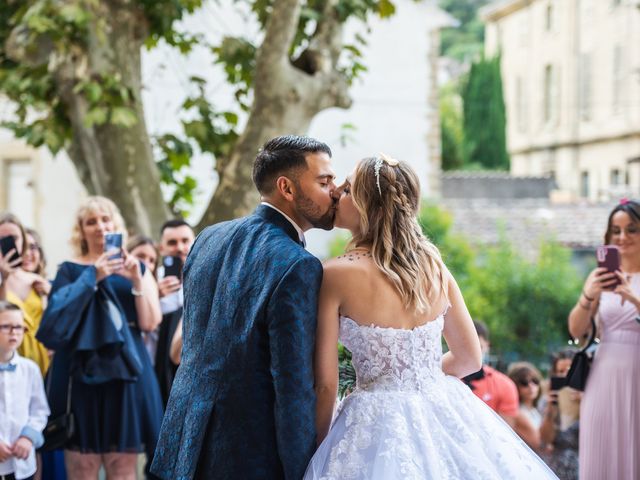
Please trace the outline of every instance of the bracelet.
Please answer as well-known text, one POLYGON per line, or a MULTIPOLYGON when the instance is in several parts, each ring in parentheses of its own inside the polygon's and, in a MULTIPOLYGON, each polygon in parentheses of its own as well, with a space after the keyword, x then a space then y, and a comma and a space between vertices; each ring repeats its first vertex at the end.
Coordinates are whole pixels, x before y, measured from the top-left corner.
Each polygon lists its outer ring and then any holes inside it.
POLYGON ((142 297, 144 296, 144 292, 141 290, 136 290, 136 289, 132 287, 131 292, 132 295, 136 297, 142 297))
POLYGON ((590 309, 590 304, 589 304, 586 306, 585 307, 579 299, 578 304, 579 306, 585 310, 589 311, 590 309))
POLYGON ((593 302, 594 300, 594 298, 589 298, 591 297, 587 296, 583 288, 582 293, 582 294, 585 298, 587 300, 590 302, 593 302))

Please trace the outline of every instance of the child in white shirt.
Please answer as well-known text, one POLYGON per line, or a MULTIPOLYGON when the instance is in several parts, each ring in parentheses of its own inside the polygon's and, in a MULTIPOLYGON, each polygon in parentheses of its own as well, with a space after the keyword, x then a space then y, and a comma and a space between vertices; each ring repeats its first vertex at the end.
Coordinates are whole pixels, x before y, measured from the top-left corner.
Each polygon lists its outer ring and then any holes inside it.
POLYGON ((25 328, 22 312, 18 307, 6 301, 0 300, 0 478, 7 480, 17 480, 30 479, 36 472, 35 449, 41 446, 44 440, 42 433, 50 413, 45 393, 42 376, 36 363, 19 355, 17 351, 23 339, 25 328))

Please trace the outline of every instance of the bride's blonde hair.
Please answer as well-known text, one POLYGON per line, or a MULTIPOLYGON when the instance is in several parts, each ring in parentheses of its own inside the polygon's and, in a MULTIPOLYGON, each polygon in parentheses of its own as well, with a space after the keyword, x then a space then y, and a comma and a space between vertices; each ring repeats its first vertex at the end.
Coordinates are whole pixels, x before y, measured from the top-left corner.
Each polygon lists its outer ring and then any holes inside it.
POLYGON ((351 192, 353 203, 360 215, 360 230, 354 234, 348 248, 359 246, 370 246, 373 260, 398 290, 407 308, 413 308, 422 314, 431 305, 443 296, 447 297, 446 283, 444 274, 445 268, 438 249, 423 233, 417 219, 420 196, 419 182, 416 174, 407 163, 382 155, 361 160, 357 166, 351 182, 351 192))

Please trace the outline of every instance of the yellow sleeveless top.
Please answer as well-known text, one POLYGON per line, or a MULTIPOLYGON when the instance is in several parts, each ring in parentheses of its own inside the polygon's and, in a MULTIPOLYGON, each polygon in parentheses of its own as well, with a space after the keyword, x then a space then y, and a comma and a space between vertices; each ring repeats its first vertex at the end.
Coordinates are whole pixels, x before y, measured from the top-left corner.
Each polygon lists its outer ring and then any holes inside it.
POLYGON ((39 327, 43 313, 43 303, 42 299, 35 290, 31 289, 26 299, 23 301, 11 291, 7 291, 7 300, 20 308, 24 316, 25 326, 27 327, 22 344, 18 350, 19 354, 36 362, 44 376, 50 364, 50 358, 46 347, 35 338, 36 333, 39 327))

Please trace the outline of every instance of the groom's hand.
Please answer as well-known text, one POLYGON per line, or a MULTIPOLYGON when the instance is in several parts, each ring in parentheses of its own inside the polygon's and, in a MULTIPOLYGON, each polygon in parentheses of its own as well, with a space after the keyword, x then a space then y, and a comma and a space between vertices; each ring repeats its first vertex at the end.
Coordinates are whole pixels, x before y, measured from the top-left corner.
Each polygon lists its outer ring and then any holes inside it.
POLYGON ((181 283, 178 277, 174 276, 168 276, 158 281, 159 294, 161 298, 162 297, 166 296, 178 291, 181 287, 181 283))

